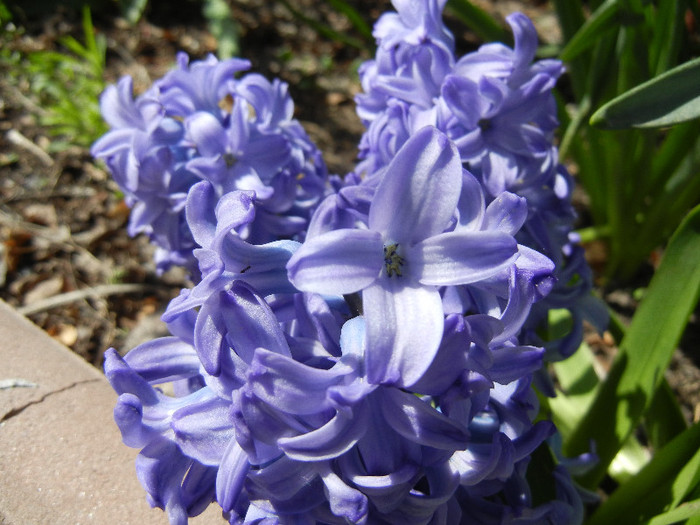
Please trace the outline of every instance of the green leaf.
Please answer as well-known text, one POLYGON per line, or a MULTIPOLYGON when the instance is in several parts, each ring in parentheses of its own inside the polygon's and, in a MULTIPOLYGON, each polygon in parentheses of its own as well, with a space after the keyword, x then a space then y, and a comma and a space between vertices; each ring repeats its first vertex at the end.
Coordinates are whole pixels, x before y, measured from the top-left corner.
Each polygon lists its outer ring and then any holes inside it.
POLYGON ((645 415, 645 427, 651 446, 656 449, 661 448, 687 428, 687 423, 681 411, 680 405, 668 382, 664 379, 660 387, 656 392, 649 408, 645 415))
POLYGON ((369 46, 374 43, 374 39, 371 28, 360 14, 349 4, 343 0, 328 0, 330 5, 339 12, 346 16, 346 17, 360 34, 367 40, 369 46))
POLYGON ((561 52, 560 58, 562 61, 569 62, 594 45, 602 35, 621 25, 616 15, 620 12, 620 2, 617 0, 607 0, 592 14, 569 41, 561 52))
POLYGON ((203 8, 203 13, 208 22, 209 31, 215 38, 217 42, 217 54, 220 59, 230 58, 239 54, 238 29, 228 4, 225 0, 205 0, 203 8))
POLYGON ((679 523, 690 518, 700 516, 700 499, 697 499, 690 502, 685 503, 666 513, 656 516, 650 521, 648 525, 669 525, 679 523))
POLYGON ((552 419, 556 425, 565 441, 585 414, 594 399, 594 395, 600 381, 593 367, 594 356, 587 344, 583 343, 572 356, 553 365, 560 389, 555 398, 549 399, 549 403, 552 419))
POLYGON ((359 49, 366 49, 367 45, 362 41, 338 32, 328 25, 318 21, 304 14, 287 0, 279 0, 280 3, 297 19, 311 28, 324 37, 359 49))
POLYGON ((657 192, 661 190, 666 182, 688 155, 689 152, 696 150, 700 144, 700 120, 696 120, 678 125, 669 130, 663 142, 653 157, 651 168, 651 187, 657 192))
POLYGON ((650 49, 650 65, 655 75, 659 75, 668 70, 677 63, 678 52, 685 34, 684 28, 686 7, 686 2, 682 0, 671 0, 660 2, 654 14, 654 33, 650 49))
POLYGON ((657 127, 668 126, 700 117, 700 58, 696 58, 648 81, 615 98, 597 110, 590 119, 591 125, 607 129, 618 129, 632 127, 657 127))
POLYGON ((627 482, 643 468, 649 461, 651 456, 649 450, 643 447, 635 436, 631 435, 625 442, 620 450, 614 458, 610 465, 609 472, 610 476, 619 484, 627 482))
POLYGON ((507 30, 484 10, 476 6, 468 0, 448 0, 447 8, 453 13, 480 38, 485 41, 496 41, 505 43, 509 45, 513 45, 513 35, 507 30))
MULTIPOLYGON (((585 21, 581 0, 554 0, 553 2, 563 37, 563 44, 568 43, 585 21)), ((588 62, 586 55, 580 55, 568 64, 568 72, 571 79, 572 88, 575 100, 580 101, 584 94, 584 87, 586 83, 586 71, 588 68, 588 62)))
POLYGON ((583 12, 582 4, 580 0, 554 0, 554 5, 565 42, 568 42, 585 22, 585 18, 583 12))
POLYGON ((119 1, 122 13, 125 19, 132 25, 136 24, 140 19, 142 17, 147 5, 148 0, 121 0, 119 1))
POLYGON ((577 455, 588 450, 590 441, 595 441, 599 458, 597 466, 581 478, 581 483, 589 487, 595 487, 604 475, 610 463, 649 407, 691 313, 697 302, 700 288, 700 206, 697 206, 685 219, 673 235, 660 265, 625 335, 610 373, 598 391, 590 408, 565 445, 567 455, 577 455))
POLYGON ((586 525, 605 525, 613 523, 646 523, 652 517, 671 508, 677 507, 696 486, 700 477, 700 425, 696 424, 677 437, 665 447, 657 452, 650 462, 633 478, 618 489, 597 510, 586 525))

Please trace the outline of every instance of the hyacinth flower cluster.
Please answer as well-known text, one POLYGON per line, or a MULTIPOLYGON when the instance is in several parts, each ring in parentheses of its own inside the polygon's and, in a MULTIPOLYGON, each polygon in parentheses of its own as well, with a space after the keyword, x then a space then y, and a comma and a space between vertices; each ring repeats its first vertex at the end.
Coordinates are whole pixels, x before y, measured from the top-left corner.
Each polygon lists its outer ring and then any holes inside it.
POLYGON ((112 129, 93 145, 91 154, 105 162, 132 210, 128 230, 131 235, 146 233, 157 249, 155 257, 158 269, 163 272, 173 265, 183 266, 196 277, 199 265, 192 253, 198 246, 185 216, 186 197, 193 185, 204 181, 219 198, 233 190, 255 192, 256 217, 240 235, 256 243, 266 242, 281 237, 302 239, 312 211, 326 190, 327 172, 321 155, 298 121, 293 118, 294 107, 286 84, 278 80, 270 82, 259 74, 249 73, 236 78, 251 66, 247 60, 233 59, 220 62, 213 56, 190 64, 188 56, 181 52, 177 58, 177 66, 134 100, 132 92, 132 79, 128 76, 106 89, 101 98, 101 112, 112 129))
POLYGON ((534 305, 520 339, 546 348, 548 361, 569 357, 581 343, 583 318, 602 330, 607 322, 606 309, 591 294, 592 276, 572 230, 575 216, 571 201, 572 181, 565 167, 558 162, 558 151, 552 136, 558 124, 552 88, 564 70, 559 60, 534 60, 538 42, 537 33, 531 21, 521 13, 513 13, 506 19, 514 35, 514 49, 499 43, 485 44, 476 51, 457 58, 454 53, 454 39, 440 19, 445 0, 432 0, 425 2, 395 1, 398 13, 385 13, 376 24, 374 32, 378 46, 376 58, 360 67, 360 78, 365 92, 356 97, 358 113, 367 128, 360 145, 361 161, 355 171, 358 179, 371 177, 385 167, 410 136, 425 125, 433 125, 446 134, 455 144, 464 167, 474 175, 482 186, 487 203, 511 193, 525 199, 528 216, 516 236, 521 243, 549 257, 555 264, 555 285, 544 300, 534 305), (565 308, 572 319, 570 332, 560 339, 544 341, 537 330, 547 323, 548 311, 565 308))
MULTIPOLYGON (((178 205, 167 211, 189 237, 198 270, 196 282, 170 303, 163 317, 172 335, 140 345, 122 357, 112 348, 106 352, 105 373, 119 396, 114 415, 126 445, 140 449, 135 469, 152 505, 165 509, 172 524, 184 524, 215 501, 231 524, 337 524, 580 523, 583 513, 582 495, 571 480, 571 468, 584 467, 593 457, 556 458, 556 429, 549 420, 537 420, 538 402, 533 384, 547 391, 543 366, 547 359, 563 359, 579 344, 582 318, 604 322, 590 295, 590 274, 573 241, 569 175, 558 163, 552 135, 556 125, 551 89, 562 70, 558 61, 533 62, 537 36, 529 20, 519 13, 508 18, 515 36, 515 49, 493 43, 457 60, 452 37, 440 20, 444 0, 395 0, 396 13, 387 13, 376 23, 377 57, 360 68, 364 94, 358 96, 358 113, 368 128, 360 143, 360 162, 340 183, 310 169, 324 165, 302 132, 284 134, 298 126, 262 90, 244 89, 247 77, 236 79, 241 61, 181 64, 150 93, 133 100, 127 82, 108 92, 102 102, 115 128, 94 147, 118 178, 129 174, 132 188, 150 187, 153 179, 140 180, 153 155, 189 157, 179 165, 188 178, 168 200, 167 187, 158 179, 158 198, 178 205), (245 135, 303 150, 289 171, 254 147, 237 136, 239 127, 262 120, 277 122, 267 133, 245 135), (544 340, 547 318, 552 309, 568 309, 575 327, 561 340, 544 340), (178 129, 178 141, 161 139, 168 126, 178 129), (241 148, 227 164, 228 147, 235 141, 241 148), (262 167, 267 161, 277 169, 271 179, 262 167), (236 103, 246 110, 234 127, 236 103), (285 196, 287 208, 270 205, 285 196), (220 108, 232 92, 233 107, 220 108)), ((256 86, 282 86, 255 77, 256 86)), ((134 214, 142 197, 133 193, 134 214)))

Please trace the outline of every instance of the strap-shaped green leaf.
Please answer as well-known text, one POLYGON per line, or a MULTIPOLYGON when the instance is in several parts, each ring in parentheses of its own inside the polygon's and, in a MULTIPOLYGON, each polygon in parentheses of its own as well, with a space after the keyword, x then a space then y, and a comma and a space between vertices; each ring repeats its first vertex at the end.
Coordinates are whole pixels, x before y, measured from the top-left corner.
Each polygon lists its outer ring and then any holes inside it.
POLYGON ((604 105, 593 114, 590 120, 591 125, 609 129, 617 129, 633 127, 659 127, 668 126, 700 117, 700 58, 696 58, 664 73, 622 94, 604 105))
POLYGON ((367 40, 368 46, 372 45, 374 41, 371 28, 357 10, 344 0, 329 0, 330 5, 339 12, 346 16, 346 17, 360 34, 367 40))
POLYGON ((512 34, 494 19, 484 10, 476 6, 468 0, 448 0, 447 7, 466 25, 475 32, 477 36, 485 41, 497 41, 512 45, 513 39, 512 34))
POLYGON ((649 519, 664 511, 668 507, 673 508, 678 506, 697 484, 700 473, 700 424, 697 424, 685 431, 657 453, 651 461, 633 478, 617 490, 593 515, 586 525, 606 525, 612 523, 648 523, 649 519))
POLYGON ((589 410, 573 432, 564 450, 570 456, 587 451, 591 440, 595 441, 600 463, 579 480, 586 486, 595 487, 603 477, 610 463, 649 407, 691 313, 697 302, 700 289, 700 207, 697 206, 684 220, 672 237, 660 266, 656 272, 625 336, 611 371, 599 390, 589 410))
POLYGON ((331 26, 306 15, 302 11, 298 9, 288 0, 279 0, 279 3, 283 5, 294 17, 324 37, 359 49, 365 49, 369 46, 363 41, 335 30, 331 26))
POLYGON ((590 16, 566 45, 562 51, 560 56, 561 60, 568 62, 572 60, 580 54, 588 49, 596 43, 601 35, 612 29, 618 27, 620 23, 616 16, 620 10, 620 2, 617 0, 607 0, 590 16))
POLYGON ((693 517, 700 517, 700 499, 685 503, 670 511, 655 517, 649 522, 649 525, 669 525, 679 523, 693 517))

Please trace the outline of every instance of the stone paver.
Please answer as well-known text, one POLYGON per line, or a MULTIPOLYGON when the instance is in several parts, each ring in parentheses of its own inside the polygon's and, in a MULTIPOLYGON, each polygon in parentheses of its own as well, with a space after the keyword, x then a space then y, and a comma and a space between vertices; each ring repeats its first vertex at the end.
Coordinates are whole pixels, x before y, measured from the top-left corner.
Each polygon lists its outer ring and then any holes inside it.
MULTIPOLYGON (((167 516, 159 509, 151 509, 135 476, 134 461, 137 452, 121 444, 120 434, 112 419, 112 410, 117 397, 103 375, 0 300, 0 525, 86 525, 133 525, 168 524, 167 516)), ((215 504, 203 514, 190 520, 191 524, 226 524, 215 504)))

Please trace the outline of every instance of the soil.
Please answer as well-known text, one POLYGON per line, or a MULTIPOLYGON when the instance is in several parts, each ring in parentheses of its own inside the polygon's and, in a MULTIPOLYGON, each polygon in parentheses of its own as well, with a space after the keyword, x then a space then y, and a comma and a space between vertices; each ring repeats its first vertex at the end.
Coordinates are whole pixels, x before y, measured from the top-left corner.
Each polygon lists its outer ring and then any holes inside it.
MULTIPOLYGON (((68 34, 82 41, 79 9, 36 1, 33 10, 6 1, 13 13, 13 23, 0 28, 3 53, 0 57, 0 297, 96 367, 101 367, 104 351, 111 346, 123 351, 164 332, 158 318, 168 301, 189 284, 183 272, 174 269, 159 277, 152 261, 153 249, 144 237, 128 238, 125 227, 129 212, 108 172, 91 158, 87 145, 56 148, 59 138, 41 123, 43 101, 31 88, 26 76, 9 74, 9 56, 19 56, 22 65, 30 52, 62 49, 58 40, 68 34)), ((230 0, 229 5, 238 24, 240 55, 251 60, 254 71, 289 82, 297 117, 323 152, 331 171, 342 175, 352 167, 362 126, 355 113, 353 98, 360 88, 355 68, 370 53, 324 38, 294 17, 282 2, 271 0, 230 0)), ((120 17, 116 2, 93 2, 93 20, 97 33, 105 36, 108 45, 105 78, 110 84, 126 73, 133 77, 137 94, 172 67, 177 50, 187 51, 194 60, 216 51, 217 42, 208 30, 200 1, 151 0, 141 20, 133 26, 120 17)), ((698 368, 698 321, 695 316, 667 375, 690 421, 700 418, 700 372, 698 368)), ((533 19, 544 42, 556 42, 560 35, 549 3, 538 1, 475 1, 501 20, 509 11, 522 10, 533 19)), ((305 15, 325 23, 345 36, 361 40, 362 36, 322 0, 299 0, 291 3, 305 15)), ((599 291, 622 316, 631 317, 636 306, 634 288, 599 291)), ((353 4, 370 26, 381 13, 391 8, 389 1, 355 0, 353 4)), ((454 30, 460 54, 476 48, 480 40, 449 17, 446 23, 454 30)), ((590 334, 589 340, 603 362, 609 362, 616 348, 609 334, 590 334)), ((591 259, 599 257, 592 246, 591 259)))

